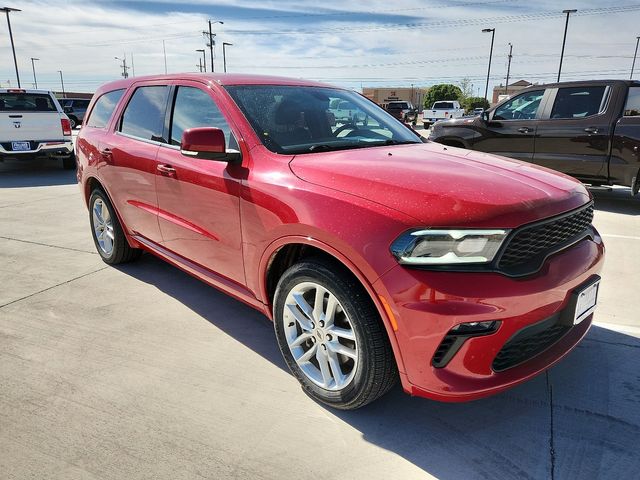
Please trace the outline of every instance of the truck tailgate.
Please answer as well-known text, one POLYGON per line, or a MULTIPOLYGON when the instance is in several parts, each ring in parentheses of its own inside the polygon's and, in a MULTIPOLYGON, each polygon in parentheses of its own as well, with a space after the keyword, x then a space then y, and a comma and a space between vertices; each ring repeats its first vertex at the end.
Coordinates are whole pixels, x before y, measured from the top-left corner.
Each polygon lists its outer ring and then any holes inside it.
POLYGON ((0 112, 0 142, 19 141, 29 141, 54 140, 63 139, 63 134, 61 124, 61 115, 57 112, 0 112))

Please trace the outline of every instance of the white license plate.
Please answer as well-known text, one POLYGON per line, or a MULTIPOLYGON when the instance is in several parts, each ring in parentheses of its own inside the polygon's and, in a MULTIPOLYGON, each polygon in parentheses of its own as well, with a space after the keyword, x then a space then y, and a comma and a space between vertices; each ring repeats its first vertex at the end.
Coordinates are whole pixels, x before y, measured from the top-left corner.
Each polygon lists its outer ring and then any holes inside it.
POLYGON ((599 285, 599 281, 590 285, 578 293, 575 313, 574 318, 574 325, 578 324, 588 317, 594 311, 597 301, 597 297, 599 285))
POLYGON ((30 142, 26 141, 22 142, 18 141, 14 141, 13 143, 12 141, 12 150, 15 151, 28 151, 31 149, 30 144, 30 142))

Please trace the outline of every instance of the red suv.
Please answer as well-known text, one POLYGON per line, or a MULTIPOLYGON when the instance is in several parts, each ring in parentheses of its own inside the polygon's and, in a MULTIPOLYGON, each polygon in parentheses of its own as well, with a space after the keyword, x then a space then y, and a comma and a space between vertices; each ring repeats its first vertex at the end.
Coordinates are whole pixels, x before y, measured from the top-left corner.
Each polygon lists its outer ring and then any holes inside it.
POLYGON ((92 234, 99 253, 107 264, 129 262, 146 250, 257 309, 274 320, 276 338, 288 366, 310 396, 335 408, 352 409, 367 404, 388 391, 399 377, 405 392, 445 401, 465 401, 494 394, 542 372, 565 356, 588 331, 595 306, 604 250, 602 239, 592 225, 593 201, 583 186, 569 177, 517 161, 425 141, 373 103, 352 91, 301 80, 242 75, 183 74, 129 79, 107 84, 97 91, 77 140, 78 179, 88 207, 92 234), (347 101, 358 112, 346 120, 330 108, 347 101))

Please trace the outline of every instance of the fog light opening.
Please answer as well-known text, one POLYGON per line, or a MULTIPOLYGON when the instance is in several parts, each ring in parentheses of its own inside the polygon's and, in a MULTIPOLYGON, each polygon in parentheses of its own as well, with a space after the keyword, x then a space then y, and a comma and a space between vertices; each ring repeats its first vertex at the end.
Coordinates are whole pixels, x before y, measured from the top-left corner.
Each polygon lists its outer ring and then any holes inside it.
POLYGON ((491 333, 497 330, 497 328, 500 322, 498 321, 486 321, 482 322, 472 322, 462 323, 457 325, 451 329, 450 333, 457 335, 465 335, 484 334, 491 333))

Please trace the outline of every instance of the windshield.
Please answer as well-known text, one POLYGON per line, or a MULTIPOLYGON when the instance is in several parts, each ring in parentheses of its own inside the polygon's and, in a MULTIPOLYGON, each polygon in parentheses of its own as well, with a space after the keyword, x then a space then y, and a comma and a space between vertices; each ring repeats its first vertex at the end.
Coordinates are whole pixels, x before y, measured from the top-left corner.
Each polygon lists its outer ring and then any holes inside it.
POLYGON ((248 120, 266 148, 277 153, 293 154, 409 143, 421 143, 420 137, 375 104, 355 92, 325 87, 265 85, 244 85, 225 87, 248 120))

